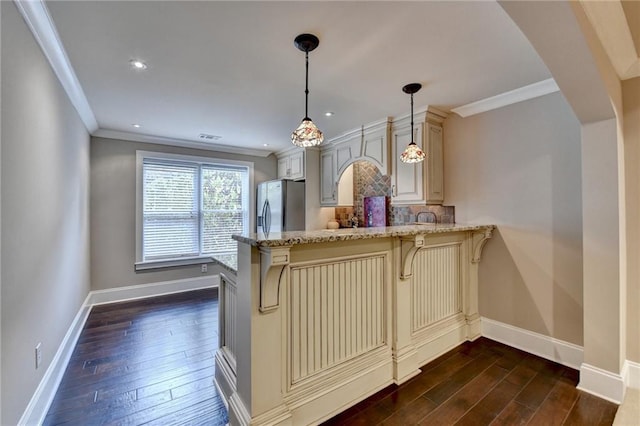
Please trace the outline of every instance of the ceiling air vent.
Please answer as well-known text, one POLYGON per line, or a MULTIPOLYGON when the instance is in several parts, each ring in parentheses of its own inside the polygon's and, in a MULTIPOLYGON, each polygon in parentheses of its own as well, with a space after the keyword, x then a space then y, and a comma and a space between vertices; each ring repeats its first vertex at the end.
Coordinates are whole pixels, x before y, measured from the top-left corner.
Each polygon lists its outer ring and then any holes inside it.
POLYGON ((219 140, 223 137, 216 135, 201 133, 200 133, 198 137, 201 141, 205 141, 210 142, 219 140))

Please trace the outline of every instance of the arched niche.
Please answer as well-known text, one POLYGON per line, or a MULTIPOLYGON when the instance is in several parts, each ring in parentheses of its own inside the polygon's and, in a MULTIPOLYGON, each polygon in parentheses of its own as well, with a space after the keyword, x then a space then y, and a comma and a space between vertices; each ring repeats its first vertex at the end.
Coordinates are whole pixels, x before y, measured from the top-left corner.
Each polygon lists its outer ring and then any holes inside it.
MULTIPOLYGON (((382 174, 379 164, 373 161, 366 160, 361 157, 349 162, 341 171, 337 178, 337 187, 338 195, 337 206, 351 206, 358 207, 355 205, 358 201, 358 189, 355 181, 356 177, 355 168, 361 163, 374 167, 378 173, 382 174)), ((360 194, 363 195, 369 196, 376 195, 388 195, 389 188, 381 190, 379 194, 360 194)), ((359 191, 362 192, 362 187, 359 191)))

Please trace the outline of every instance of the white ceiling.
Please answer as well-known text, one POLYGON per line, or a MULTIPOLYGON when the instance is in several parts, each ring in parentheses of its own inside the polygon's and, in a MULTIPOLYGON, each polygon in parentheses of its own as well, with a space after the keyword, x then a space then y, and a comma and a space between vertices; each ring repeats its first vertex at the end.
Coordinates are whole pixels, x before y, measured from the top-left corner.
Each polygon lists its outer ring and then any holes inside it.
POLYGON ((354 2, 136 1, 54 1, 46 3, 69 59, 101 129, 197 142, 200 132, 221 136, 218 145, 276 151, 291 147, 290 135, 304 115, 304 53, 296 49, 292 41, 299 33, 310 32, 319 36, 320 46, 310 54, 310 83, 309 114, 328 139, 367 123, 409 113, 409 97, 400 90, 405 83, 420 82, 424 88, 414 96, 416 108, 429 105, 446 110, 551 78, 549 71, 518 28, 494 1, 446 2, 354 2), (129 59, 142 58, 150 67, 143 73, 130 68, 129 59), (326 110, 336 113, 333 117, 324 117, 326 110), (143 126, 138 129, 131 127, 135 122, 143 126))

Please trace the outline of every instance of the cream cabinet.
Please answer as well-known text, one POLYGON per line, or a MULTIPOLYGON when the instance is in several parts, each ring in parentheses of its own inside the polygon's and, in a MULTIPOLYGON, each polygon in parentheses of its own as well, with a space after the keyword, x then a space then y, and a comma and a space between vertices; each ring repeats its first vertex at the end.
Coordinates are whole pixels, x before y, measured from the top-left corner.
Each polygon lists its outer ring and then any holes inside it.
POLYGON ((325 206, 348 205, 353 205, 353 181, 351 165, 357 161, 367 161, 375 165, 383 175, 389 174, 389 137, 391 126, 391 117, 380 121, 366 125, 329 140, 322 152, 320 168, 321 178, 321 205, 325 206))
POLYGON ((427 157, 425 161, 425 195, 427 204, 442 204, 444 200, 444 169, 443 146, 443 130, 442 123, 433 123, 429 121, 426 123, 425 144, 427 151, 427 157))
POLYGON ((323 206, 335 206, 337 203, 337 185, 336 162, 336 151, 333 149, 321 151, 320 158, 320 204, 323 206))
POLYGON ((400 159, 401 154, 411 140, 411 126, 408 118, 394 123, 392 127, 392 135, 391 139, 392 149, 392 204, 441 204, 444 199, 443 133, 442 124, 446 114, 429 108, 423 116, 414 116, 414 130, 413 141, 426 152, 427 158, 423 162, 412 164, 403 163, 400 159))
POLYGON ((277 166, 279 179, 304 180, 305 178, 305 154, 304 150, 298 150, 293 152, 289 152, 278 155, 278 161, 277 166))
MULTIPOLYGON (((392 129, 392 151, 393 155, 392 178, 392 186, 391 191, 393 204, 425 204, 424 192, 423 163, 411 164, 403 163, 399 157, 405 148, 411 141, 411 128, 410 124, 403 124, 401 125, 395 125, 392 129)), ((413 139, 417 145, 424 149, 423 138, 423 123, 415 123, 413 130, 413 139)))

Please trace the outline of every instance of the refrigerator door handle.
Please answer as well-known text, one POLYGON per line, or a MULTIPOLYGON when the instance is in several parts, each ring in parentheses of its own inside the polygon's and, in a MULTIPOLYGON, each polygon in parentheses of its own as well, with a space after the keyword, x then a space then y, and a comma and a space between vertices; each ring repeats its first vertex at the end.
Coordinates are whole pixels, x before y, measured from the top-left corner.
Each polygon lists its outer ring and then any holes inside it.
POLYGON ((266 216, 267 202, 266 200, 263 204, 261 214, 262 215, 258 217, 258 226, 260 226, 261 227, 263 232, 266 232, 265 225, 266 227, 266 216))
POLYGON ((266 200, 264 206, 263 229, 266 234, 268 234, 270 230, 271 220, 271 211, 270 204, 268 200, 266 200))

